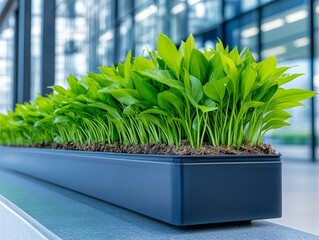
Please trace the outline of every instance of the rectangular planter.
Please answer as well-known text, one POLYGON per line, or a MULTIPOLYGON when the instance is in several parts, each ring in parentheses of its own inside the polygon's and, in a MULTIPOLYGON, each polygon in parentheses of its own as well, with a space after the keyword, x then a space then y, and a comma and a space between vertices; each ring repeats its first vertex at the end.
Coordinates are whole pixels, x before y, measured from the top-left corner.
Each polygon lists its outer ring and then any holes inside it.
POLYGON ((32 176, 88 195, 174 225, 180 226, 261 219, 281 217, 281 155, 236 155, 200 156, 149 155, 72 151, 43 149, 0 147, 0 166, 32 176))

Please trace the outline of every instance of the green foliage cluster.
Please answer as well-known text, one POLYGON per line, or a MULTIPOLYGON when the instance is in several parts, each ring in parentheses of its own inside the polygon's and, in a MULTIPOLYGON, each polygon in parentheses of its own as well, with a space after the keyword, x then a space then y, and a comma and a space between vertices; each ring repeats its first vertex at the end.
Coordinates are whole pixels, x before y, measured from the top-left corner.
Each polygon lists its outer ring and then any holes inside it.
POLYGON ((68 79, 68 89, 56 85, 52 87, 55 91, 46 97, 39 96, 34 102, 17 105, 14 112, 10 112, 6 115, 0 115, 0 144, 17 145, 45 142, 67 143, 65 142, 90 143, 94 142, 131 144, 162 143, 180 145, 185 138, 192 147, 200 147, 206 141, 215 146, 236 144, 239 148, 244 141, 257 146, 267 131, 289 125, 286 120, 292 116, 285 110, 302 105, 302 101, 315 95, 315 92, 299 89, 286 89, 282 86, 301 74, 287 74, 288 67, 276 67, 276 58, 270 57, 257 64, 249 50, 245 49, 239 53, 237 48, 230 50, 220 41, 216 44, 216 48, 203 51, 196 50, 194 39, 192 35, 177 48, 167 36, 160 34, 158 38, 158 51, 148 52, 150 58, 136 57, 132 59, 131 52, 129 52, 124 63, 109 67, 99 67, 100 73, 91 73, 78 79, 71 75, 68 79))

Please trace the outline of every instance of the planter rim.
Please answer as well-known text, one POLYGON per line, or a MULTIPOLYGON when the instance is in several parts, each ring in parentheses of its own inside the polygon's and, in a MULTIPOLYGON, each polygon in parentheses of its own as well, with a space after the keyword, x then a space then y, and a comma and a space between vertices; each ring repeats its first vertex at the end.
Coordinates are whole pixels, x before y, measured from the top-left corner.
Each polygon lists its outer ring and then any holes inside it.
POLYGON ((140 154, 124 153, 108 152, 88 151, 68 150, 41 148, 15 147, 5 146, 0 146, 0 150, 9 148, 21 152, 29 153, 62 155, 66 156, 89 157, 96 159, 110 159, 114 158, 120 160, 136 161, 137 160, 141 161, 158 162, 181 163, 197 163, 204 162, 202 163, 217 162, 230 162, 234 163, 247 162, 258 162, 281 161, 281 154, 234 154, 212 155, 179 155, 149 154, 140 154))

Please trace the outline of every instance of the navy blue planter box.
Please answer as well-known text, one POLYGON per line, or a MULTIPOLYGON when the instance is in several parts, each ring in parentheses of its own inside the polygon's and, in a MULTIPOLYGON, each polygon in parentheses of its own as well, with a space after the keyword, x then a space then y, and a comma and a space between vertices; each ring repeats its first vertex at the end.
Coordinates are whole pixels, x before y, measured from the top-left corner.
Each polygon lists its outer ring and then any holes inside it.
POLYGON ((281 155, 236 155, 202 156, 150 155, 71 151, 46 149, 0 147, 0 166, 32 176, 88 195, 174 225, 181 226, 261 219, 281 217, 281 155))

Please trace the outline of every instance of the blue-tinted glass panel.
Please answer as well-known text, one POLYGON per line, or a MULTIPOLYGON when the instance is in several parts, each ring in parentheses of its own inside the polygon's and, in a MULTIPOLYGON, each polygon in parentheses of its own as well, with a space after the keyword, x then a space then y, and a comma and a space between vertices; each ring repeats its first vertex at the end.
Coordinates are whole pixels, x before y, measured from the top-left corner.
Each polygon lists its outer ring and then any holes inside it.
MULTIPOLYGON (((319 92, 319 1, 317 0, 314 5, 315 7, 314 11, 315 21, 315 32, 314 30, 315 38, 315 60, 314 71, 315 69, 314 83, 315 91, 319 92)), ((316 109, 315 118, 317 142, 316 152, 317 154, 317 161, 319 161, 319 99, 317 95, 315 98, 315 107, 316 105, 315 111, 316 109)))
POLYGON ((1 32, 0 33, 0 50, 1 48, 0 55, 0 113, 5 113, 8 109, 12 110, 13 94, 13 72, 14 38, 14 28, 15 24, 14 17, 10 16, 8 20, 4 24, 1 32))
POLYGON ((210 28, 220 22, 222 17, 221 12, 221 1, 219 0, 188 0, 188 13, 189 31, 193 33, 195 33, 202 30, 210 28))
POLYGON ((259 31, 257 21, 257 14, 256 12, 252 12, 243 16, 238 19, 230 21, 226 26, 226 43, 231 47, 238 46, 239 50, 241 50, 245 48, 245 47, 249 48, 255 58, 257 59, 259 58, 258 53, 258 37, 259 31))
MULTIPOLYGON (((112 19, 114 13, 113 8, 113 6, 111 0, 100 0, 99 2, 98 0, 99 8, 96 12, 95 10, 94 13, 96 16, 98 12, 99 18, 99 30, 102 31, 106 31, 104 30, 112 24, 113 24, 112 19)), ((97 29, 94 30, 97 31, 97 29)))
POLYGON ((120 30, 119 49, 119 60, 123 62, 129 50, 132 50, 134 46, 134 42, 132 40, 134 36, 133 37, 132 21, 132 17, 130 16, 124 19, 124 20, 120 25, 119 30, 120 30))
POLYGON ((176 0, 172 0, 174 1, 171 1, 171 10, 170 8, 171 16, 171 37, 175 43, 180 43, 180 41, 188 36, 187 27, 187 1, 179 0, 181 1, 176 0))
POLYGON ((41 91, 41 55, 42 55, 41 51, 42 39, 41 41, 42 35, 42 0, 32 0, 32 6, 31 13, 32 11, 31 24, 31 88, 30 86, 31 92, 31 100, 34 100, 41 91))
MULTIPOLYGON (((311 85, 310 69, 309 48, 310 41, 309 36, 309 12, 305 1, 275 1, 264 8, 261 28, 262 46, 261 57, 264 58, 275 55, 277 58, 277 66, 297 66, 287 71, 290 73, 305 73, 305 75, 292 82, 285 85, 284 87, 291 88, 304 88, 309 89, 311 85)), ((311 117, 309 108, 299 107, 287 111, 294 117, 287 121, 293 126, 275 130, 268 133, 265 138, 265 142, 272 143, 275 148, 287 158, 295 158, 309 160, 310 156, 311 117)), ((305 104, 309 105, 310 101, 306 101, 305 104)))
POLYGON ((133 7, 133 1, 131 0, 117 0, 118 2, 118 17, 121 18, 127 15, 132 11, 133 7))
POLYGON ((136 13, 135 18, 135 55, 140 55, 144 52, 142 51, 148 49, 150 50, 155 50, 157 36, 159 32, 158 22, 158 7, 154 4, 150 4, 136 13))
POLYGON ((55 83, 65 86, 67 77, 71 73, 76 76, 82 75, 86 73, 88 68, 87 59, 88 48, 86 42, 88 34, 86 16, 86 11, 89 7, 86 4, 91 4, 91 1, 77 0, 72 1, 57 1, 56 16, 56 63, 55 70, 56 68, 55 83))
POLYGON ((245 12, 254 8, 258 5, 258 0, 225 0, 225 17, 228 19, 236 16, 240 14, 241 13, 245 12))
POLYGON ((108 29, 99 37, 98 50, 98 55, 99 61, 97 65, 102 66, 100 65, 109 66, 114 62, 114 33, 113 29, 108 29))

